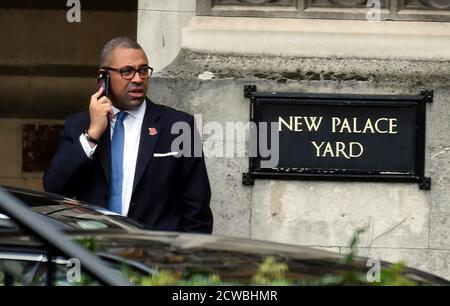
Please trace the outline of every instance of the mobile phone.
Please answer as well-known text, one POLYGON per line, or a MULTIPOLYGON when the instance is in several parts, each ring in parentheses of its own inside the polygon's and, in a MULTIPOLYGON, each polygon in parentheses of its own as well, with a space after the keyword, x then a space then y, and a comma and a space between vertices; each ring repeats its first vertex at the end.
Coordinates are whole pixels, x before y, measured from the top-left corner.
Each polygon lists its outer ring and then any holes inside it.
POLYGON ((101 86, 102 87, 105 89, 99 98, 105 96, 109 96, 109 90, 110 76, 108 71, 100 71, 97 80, 98 78, 98 85, 97 90, 99 90, 101 86))

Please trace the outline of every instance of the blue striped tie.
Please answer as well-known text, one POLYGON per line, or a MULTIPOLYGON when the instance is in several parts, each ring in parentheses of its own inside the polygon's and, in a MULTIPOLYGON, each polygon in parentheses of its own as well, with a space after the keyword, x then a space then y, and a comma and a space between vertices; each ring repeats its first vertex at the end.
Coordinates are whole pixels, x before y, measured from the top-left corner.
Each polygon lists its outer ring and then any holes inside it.
POLYGON ((118 112, 114 128, 113 135, 111 143, 111 188, 109 205, 109 209, 114 212, 121 214, 122 212, 122 196, 123 174, 123 162, 124 140, 124 126, 123 121, 128 114, 129 113, 123 112, 118 112))

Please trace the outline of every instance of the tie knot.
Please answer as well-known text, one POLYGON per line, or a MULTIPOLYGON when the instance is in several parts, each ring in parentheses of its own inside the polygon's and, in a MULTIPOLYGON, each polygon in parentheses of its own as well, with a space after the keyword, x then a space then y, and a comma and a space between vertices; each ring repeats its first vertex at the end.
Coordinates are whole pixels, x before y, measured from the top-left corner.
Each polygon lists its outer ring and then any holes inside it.
POLYGON ((123 121, 128 114, 127 112, 122 111, 117 114, 117 118, 116 119, 120 121, 123 121))

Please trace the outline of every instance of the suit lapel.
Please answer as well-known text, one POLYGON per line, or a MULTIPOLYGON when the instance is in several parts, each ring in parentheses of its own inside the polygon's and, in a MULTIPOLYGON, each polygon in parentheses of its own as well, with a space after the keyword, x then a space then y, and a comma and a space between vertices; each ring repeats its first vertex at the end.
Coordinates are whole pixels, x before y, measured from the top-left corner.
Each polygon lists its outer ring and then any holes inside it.
POLYGON ((111 143, 110 124, 108 123, 106 130, 102 136, 100 140, 100 142, 98 146, 98 157, 102 166, 106 179, 108 185, 109 187, 111 172, 111 143))
POLYGON ((161 123, 157 122, 160 116, 159 110, 155 106, 149 99, 147 99, 146 110, 143 121, 141 129, 140 141, 138 154, 136 164, 134 181, 133 182, 133 193, 140 180, 149 162, 152 158, 154 153, 155 148, 162 130, 162 126, 161 123))

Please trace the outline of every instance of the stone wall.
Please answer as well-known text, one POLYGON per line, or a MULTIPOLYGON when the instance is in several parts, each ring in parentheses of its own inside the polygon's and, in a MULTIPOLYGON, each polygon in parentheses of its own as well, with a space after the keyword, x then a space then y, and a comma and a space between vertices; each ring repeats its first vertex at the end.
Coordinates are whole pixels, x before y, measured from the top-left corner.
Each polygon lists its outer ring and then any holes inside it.
MULTIPOLYGON (((418 94, 421 88, 434 89, 435 96, 433 104, 427 104, 426 175, 432 178, 432 191, 420 190, 417 184, 392 183, 258 180, 251 187, 242 185, 242 173, 248 171, 248 157, 212 157, 206 159, 213 193, 212 206, 215 218, 215 234, 255 238, 316 247, 344 253, 348 251, 347 246, 356 228, 368 226, 367 232, 361 236, 360 255, 392 261, 404 260, 410 265, 450 279, 450 237, 449 233, 450 213, 450 159, 449 106, 450 86, 450 64, 447 60, 375 59, 324 57, 283 56, 266 54, 251 54, 198 51, 185 48, 179 54, 176 61, 152 78, 149 92, 151 98, 158 102, 195 114, 201 114, 203 128, 209 122, 215 121, 225 126, 227 122, 249 122, 249 100, 243 97, 243 86, 249 84, 257 85, 258 91, 363 94, 418 94)), ((210 144, 211 137, 219 137, 203 131, 203 140, 210 144)), ((233 144, 232 137, 223 141, 223 148, 233 144)), ((205 155, 212 148, 205 147, 205 155)))
POLYGON ((190 19, 195 16, 195 0, 139 0, 138 5, 138 42, 145 47, 151 66, 157 71, 161 70, 175 59, 180 49, 182 40, 182 29, 189 24, 190 19))

